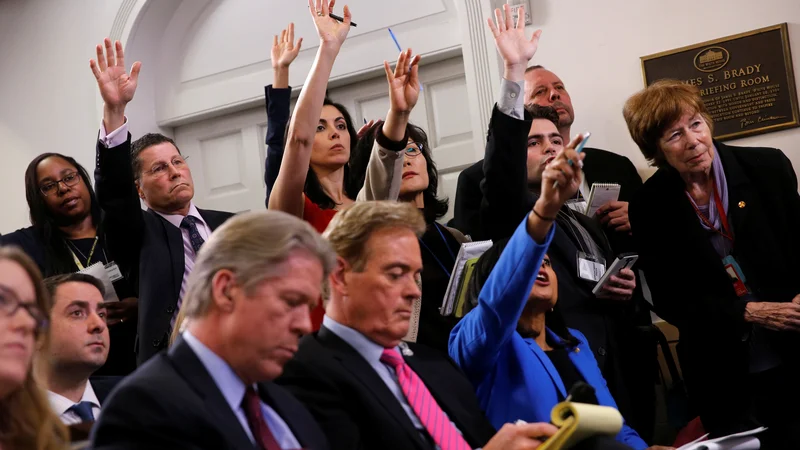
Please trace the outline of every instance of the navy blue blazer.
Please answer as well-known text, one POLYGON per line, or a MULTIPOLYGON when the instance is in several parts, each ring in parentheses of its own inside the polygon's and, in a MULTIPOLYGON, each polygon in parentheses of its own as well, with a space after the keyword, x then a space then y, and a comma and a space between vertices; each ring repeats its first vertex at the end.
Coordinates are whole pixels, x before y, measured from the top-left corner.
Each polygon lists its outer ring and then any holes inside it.
MULTIPOLYGON (((568 394, 559 374, 543 350, 532 340, 523 338, 515 329, 525 306, 544 256, 555 233, 555 225, 550 230, 544 243, 539 245, 527 233, 526 218, 517 228, 480 293, 478 306, 467 314, 456 326, 450 335, 449 350, 450 356, 461 368, 473 384, 480 404, 493 426, 499 429, 506 423, 513 423, 519 419, 529 422, 550 422, 551 409, 568 394)), ((594 389, 600 405, 617 408, 584 335, 576 330, 569 330, 581 343, 568 354, 577 370, 594 389)), ((625 424, 616 439, 636 449, 646 449, 647 445, 632 428, 625 424)))

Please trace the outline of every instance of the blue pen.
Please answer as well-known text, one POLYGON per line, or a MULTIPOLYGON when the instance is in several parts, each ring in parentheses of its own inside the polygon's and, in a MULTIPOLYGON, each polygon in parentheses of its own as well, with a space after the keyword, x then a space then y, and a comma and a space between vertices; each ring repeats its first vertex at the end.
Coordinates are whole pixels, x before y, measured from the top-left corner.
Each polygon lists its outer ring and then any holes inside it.
MULTIPOLYGON (((403 51, 395 35, 391 29, 391 28, 386 27, 391 37, 399 52, 403 51)), ((420 92, 424 91, 423 90, 421 82, 420 85, 420 92)), ((411 69, 409 67, 409 73, 411 69)))
MULTIPOLYGON (((575 149, 575 153, 580 154, 582 151, 591 134, 592 133, 588 132, 583 135, 583 140, 578 145, 575 149)), ((558 181, 555 181, 553 185, 554 189, 558 187, 558 181)), ((570 166, 574 165, 573 164, 572 158, 567 161, 570 166)))

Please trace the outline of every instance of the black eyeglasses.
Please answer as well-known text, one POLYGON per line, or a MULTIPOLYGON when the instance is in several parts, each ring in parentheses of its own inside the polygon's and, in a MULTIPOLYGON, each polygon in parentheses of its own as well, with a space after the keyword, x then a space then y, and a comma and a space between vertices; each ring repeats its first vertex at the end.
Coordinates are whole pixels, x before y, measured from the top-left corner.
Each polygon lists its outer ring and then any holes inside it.
POLYGON ((47 316, 36 303, 22 303, 14 292, 9 288, 0 284, 0 313, 8 317, 14 316, 21 307, 34 319, 37 332, 46 329, 48 325, 47 316))
POLYGON ((174 157, 169 163, 165 162, 160 163, 155 165, 149 170, 144 172, 149 174, 157 178, 161 177, 168 173, 168 169, 171 164, 176 170, 180 170, 184 168, 187 163, 188 155, 183 157, 179 156, 174 157))
POLYGON ((423 145, 423 144, 415 142, 412 143, 418 147, 410 146, 404 150, 404 154, 409 157, 414 158, 420 155, 422 151, 423 145))
POLYGON ((68 187, 73 187, 79 182, 80 178, 80 174, 76 171, 75 172, 71 172, 65 175, 62 179, 49 182, 42 185, 39 188, 43 195, 47 196, 57 191, 58 189, 58 184, 61 183, 68 187))

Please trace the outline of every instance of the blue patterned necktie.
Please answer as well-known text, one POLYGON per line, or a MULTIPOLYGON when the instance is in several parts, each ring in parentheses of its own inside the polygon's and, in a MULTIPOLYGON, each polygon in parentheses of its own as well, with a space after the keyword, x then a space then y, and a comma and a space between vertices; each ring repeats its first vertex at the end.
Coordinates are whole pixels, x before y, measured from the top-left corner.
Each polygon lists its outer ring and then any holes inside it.
POLYGON ((80 418, 82 422, 91 422, 95 420, 94 415, 92 409, 92 403, 86 401, 82 401, 76 404, 75 404, 68 409, 67 412, 73 412, 80 418))
POLYGON ((198 219, 192 216, 185 216, 181 223, 181 228, 187 229, 189 233, 190 241, 192 247, 196 256, 199 252, 201 247, 204 243, 204 239, 200 236, 199 231, 196 225, 198 219))

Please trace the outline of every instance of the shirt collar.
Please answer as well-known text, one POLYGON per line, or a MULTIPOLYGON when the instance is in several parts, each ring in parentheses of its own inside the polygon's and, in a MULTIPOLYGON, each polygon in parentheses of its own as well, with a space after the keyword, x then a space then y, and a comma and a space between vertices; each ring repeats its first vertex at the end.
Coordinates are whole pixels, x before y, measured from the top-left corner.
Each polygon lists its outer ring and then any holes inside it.
MULTIPOLYGON (((63 414, 76 403, 57 393, 48 390, 47 393, 49 402, 53 411, 59 416, 63 414)), ((90 382, 88 380, 81 400, 83 401, 91 403, 93 407, 100 408, 100 404, 92 387, 90 382)))
MULTIPOLYGON (((180 228, 181 223, 185 216, 178 214, 164 214, 160 212, 154 210, 156 213, 175 226, 175 227, 180 228)), ((199 220, 202 224, 208 226, 205 222, 193 202, 191 202, 189 211, 187 215, 194 217, 199 220)))
POLYGON ((187 330, 181 334, 184 340, 195 353, 212 378, 225 399, 233 411, 237 411, 241 406, 242 401, 244 397, 246 386, 229 365, 220 357, 207 347, 187 330))
POLYGON ((326 315, 323 318, 323 325, 336 335, 347 343, 357 351, 363 358, 369 362, 378 362, 385 348, 377 344, 356 330, 341 324, 326 315))

